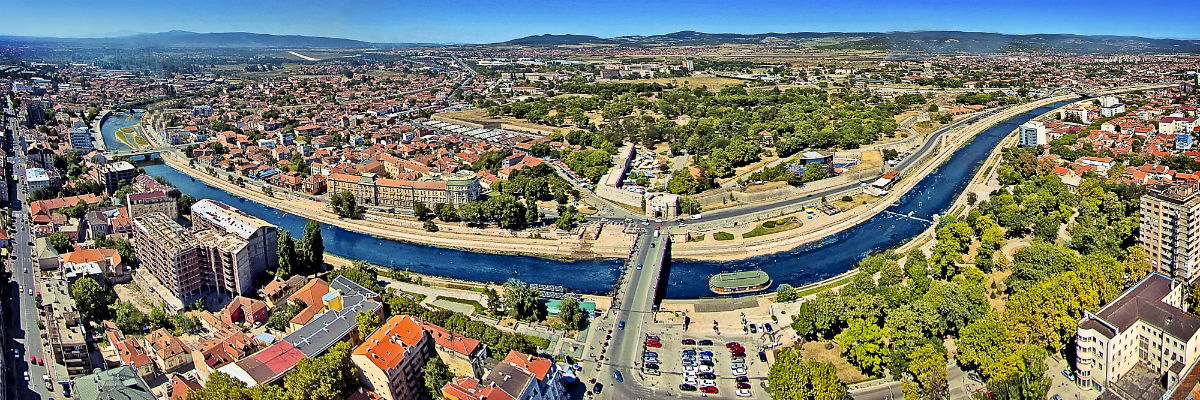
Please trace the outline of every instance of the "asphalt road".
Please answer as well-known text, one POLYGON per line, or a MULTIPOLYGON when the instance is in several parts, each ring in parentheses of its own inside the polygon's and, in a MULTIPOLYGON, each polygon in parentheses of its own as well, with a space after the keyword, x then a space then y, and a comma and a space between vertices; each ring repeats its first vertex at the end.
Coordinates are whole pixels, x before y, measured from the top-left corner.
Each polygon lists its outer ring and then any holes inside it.
POLYGON ((11 171, 21 179, 16 184, 14 201, 10 201, 13 218, 14 231, 9 233, 12 240, 12 254, 16 259, 10 258, 13 275, 13 282, 9 282, 9 310, 15 312, 5 313, 8 336, 5 340, 7 350, 3 355, 13 362, 10 374, 9 398, 17 399, 54 397, 54 393, 46 392, 46 385, 42 381, 42 376, 50 374, 45 365, 36 365, 29 360, 30 356, 43 358, 43 364, 53 363, 43 349, 38 322, 38 309, 34 296, 29 294, 29 290, 35 287, 34 282, 36 269, 32 262, 31 236, 26 213, 27 193, 22 190, 24 171, 23 151, 18 146, 14 146, 14 162, 11 171), (30 379, 26 384, 25 375, 27 371, 30 379))
POLYGON ((616 308, 614 323, 618 324, 624 320, 624 329, 614 328, 613 337, 608 347, 606 363, 599 378, 607 386, 600 397, 615 399, 650 399, 658 397, 653 389, 645 387, 640 376, 640 362, 644 340, 643 325, 652 321, 658 275, 661 271, 661 263, 664 255, 661 250, 669 236, 665 232, 657 239, 651 230, 641 236, 637 244, 638 253, 635 259, 637 263, 633 265, 627 275, 628 283, 622 285, 617 297, 619 303, 616 308), (620 371, 623 377, 623 382, 615 382, 614 371, 620 371), (642 270, 635 269, 637 264, 645 265, 642 270))

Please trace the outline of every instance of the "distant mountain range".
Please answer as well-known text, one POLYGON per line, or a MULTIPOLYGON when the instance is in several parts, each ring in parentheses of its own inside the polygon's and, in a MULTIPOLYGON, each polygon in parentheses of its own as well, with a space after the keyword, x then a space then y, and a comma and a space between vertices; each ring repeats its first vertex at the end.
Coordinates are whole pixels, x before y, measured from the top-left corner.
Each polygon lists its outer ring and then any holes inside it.
POLYGON ((166 32, 154 33, 143 33, 124 36, 96 38, 61 38, 0 36, 0 41, 5 41, 54 46, 79 47, 140 48, 250 48, 305 49, 320 48, 335 49, 426 46, 435 44, 411 43, 379 44, 356 40, 339 38, 295 35, 278 35, 242 32, 200 33, 176 30, 166 32))
MULTIPOLYGON (((801 48, 825 50, 865 50, 895 53, 970 54, 1017 52, 1090 53, 1200 53, 1200 40, 1161 39, 1144 37, 1061 34, 1034 34, 1022 35, 980 32, 945 31, 872 32, 811 32, 746 34, 681 31, 662 35, 603 37, 572 34, 546 34, 529 36, 498 43, 459 46, 501 47, 506 46, 540 47, 593 46, 597 45, 639 47, 701 46, 769 44, 785 48, 801 48)), ((376 43, 340 38, 293 35, 278 35, 242 32, 202 33, 174 30, 166 32, 91 38, 61 38, 0 36, 0 44, 11 43, 59 48, 85 47, 135 49, 149 48, 304 49, 350 49, 443 46, 448 44, 420 43, 376 43)))
POLYGON ((640 36, 623 36, 608 38, 585 35, 535 35, 492 44, 492 46, 517 46, 540 47, 603 45, 646 47, 679 46, 711 46, 727 44, 772 44, 780 46, 836 50, 870 50, 909 53, 932 53, 939 54, 958 53, 975 54, 1009 52, 1116 53, 1200 53, 1200 40, 1159 39, 1129 36, 1082 35, 1068 34, 1034 34, 1022 35, 980 32, 945 31, 879 32, 811 32, 744 34, 681 31, 662 35, 640 36))

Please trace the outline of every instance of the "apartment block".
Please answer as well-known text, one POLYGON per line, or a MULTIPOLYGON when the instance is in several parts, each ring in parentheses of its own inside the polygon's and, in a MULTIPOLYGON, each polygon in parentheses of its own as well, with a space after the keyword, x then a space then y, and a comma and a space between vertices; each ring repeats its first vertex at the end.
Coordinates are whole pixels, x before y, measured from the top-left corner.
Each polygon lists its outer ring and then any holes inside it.
POLYGON ((1043 145, 1048 143, 1047 130, 1046 126, 1040 121, 1030 121, 1021 125, 1018 130, 1019 140, 1019 146, 1024 147, 1033 147, 1043 145))
POLYGON ((365 173, 360 176, 334 173, 326 180, 329 194, 336 194, 348 191, 354 195, 359 205, 371 207, 411 208, 415 202, 422 202, 430 206, 443 203, 458 206, 477 199, 481 191, 477 177, 472 173, 467 171, 437 180, 420 181, 382 178, 373 173, 365 173))
POLYGON ((394 316, 372 334, 352 352, 351 360, 359 371, 359 378, 365 388, 376 393, 385 400, 403 400, 420 398, 422 391, 421 369, 429 358, 435 354, 432 338, 422 326, 422 322, 414 316, 394 316))
POLYGON ((203 249, 201 243, 191 234, 175 221, 160 213, 154 213, 134 219, 133 243, 136 256, 153 277, 168 291, 163 297, 174 308, 181 309, 203 295, 207 274, 203 272, 203 249))
POLYGON ((130 218, 135 218, 152 213, 157 212, 161 213, 172 219, 179 219, 177 201, 164 191, 158 190, 127 194, 124 204, 130 218))
POLYGON ((43 285, 40 296, 44 329, 54 361, 65 366, 67 375, 74 377, 89 374, 92 370, 83 323, 74 307, 74 303, 69 294, 69 285, 65 280, 53 279, 44 279, 38 282, 43 285))
POLYGON ((277 227, 219 201, 205 199, 197 202, 191 208, 193 228, 198 241, 203 243, 207 269, 212 274, 214 287, 219 291, 233 295, 249 294, 254 290, 253 279, 266 271, 278 268, 277 248, 278 232, 277 227))
POLYGON ((1141 222, 1139 232, 1139 241, 1148 254, 1149 262, 1156 270, 1176 279, 1192 280, 1197 274, 1197 263, 1200 258, 1200 196, 1197 196, 1197 186, 1193 184, 1181 183, 1179 184, 1161 184, 1151 187, 1146 195, 1141 198, 1140 203, 1141 222))
POLYGON ((1095 313, 1087 312, 1077 326, 1077 350, 1078 384, 1100 390, 1110 388, 1132 369, 1138 368, 1156 373, 1170 388, 1179 379, 1186 366, 1195 362, 1200 351, 1200 318, 1183 311, 1183 283, 1160 273, 1152 273, 1095 313))
POLYGON ((136 168, 128 162, 124 161, 117 161, 117 162, 106 164, 100 167, 100 174, 101 180, 105 187, 107 193, 112 194, 119 188, 122 181, 126 181, 132 183, 137 174, 136 168))

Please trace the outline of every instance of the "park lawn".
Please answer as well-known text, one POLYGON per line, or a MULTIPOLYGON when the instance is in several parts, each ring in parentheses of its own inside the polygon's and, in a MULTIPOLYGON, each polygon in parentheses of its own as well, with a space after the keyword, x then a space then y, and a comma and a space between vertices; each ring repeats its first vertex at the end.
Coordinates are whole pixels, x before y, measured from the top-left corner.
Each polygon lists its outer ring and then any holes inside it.
POLYGON ((749 232, 742 235, 742 237, 746 239, 785 231, 797 228, 803 225, 801 222, 786 218, 778 220, 765 221, 749 232), (772 222, 773 226, 767 228, 768 222, 772 222))
POLYGON ((667 78, 640 79, 632 80, 621 80, 618 82, 639 83, 648 83, 671 84, 678 86, 683 86, 692 89, 704 86, 713 91, 718 91, 722 88, 728 86, 736 86, 744 84, 748 81, 725 77, 709 76, 688 76, 690 77, 667 78))
POLYGON ((139 135, 135 135, 134 138, 135 141, 138 146, 148 146, 149 142, 141 136, 139 135))
POLYGON ((554 131, 567 131, 571 128, 563 128, 546 125, 532 123, 528 121, 507 116, 497 117, 489 117, 487 109, 481 109, 447 112, 437 114, 435 119, 442 120, 454 123, 464 123, 481 124, 489 122, 496 122, 500 123, 505 127, 512 127, 519 130, 532 131, 543 134, 547 134, 554 131))
POLYGON ((872 378, 864 374, 856 367, 850 364, 847 359, 843 356, 843 349, 839 346, 835 345, 832 349, 825 349, 826 341, 819 341, 817 342, 807 342, 802 345, 801 352, 805 358, 810 358, 818 361, 831 363, 835 369, 835 373, 839 380, 845 383, 853 383, 860 382, 872 379, 872 378))
POLYGON ((471 306, 475 309, 476 314, 486 315, 484 307, 478 302, 473 300, 463 299, 441 296, 439 295, 438 299, 453 303, 461 304, 471 306))
POLYGON ((872 195, 864 193, 851 196, 851 201, 847 202, 840 198, 831 202, 835 206, 840 210, 844 212, 865 204, 871 203, 876 197, 872 195))
POLYGON ((856 274, 852 274, 844 278, 823 284, 806 288, 797 292, 797 297, 802 297, 814 294, 849 283, 858 275, 856 274))
POLYGON ((732 234, 724 231, 716 232, 713 235, 715 240, 722 241, 732 240, 736 237, 732 234))

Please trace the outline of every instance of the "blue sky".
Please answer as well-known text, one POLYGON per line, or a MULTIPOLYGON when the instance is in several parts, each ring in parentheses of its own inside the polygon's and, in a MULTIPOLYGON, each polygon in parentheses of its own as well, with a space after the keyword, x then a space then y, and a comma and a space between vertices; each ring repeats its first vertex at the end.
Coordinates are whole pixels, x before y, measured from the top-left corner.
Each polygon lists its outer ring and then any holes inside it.
POLYGON ((818 31, 956 30, 1013 33, 1059 33, 1104 34, 1200 39, 1200 26, 1193 18, 1200 8, 1194 0, 1179 1, 1045 0, 974 0, 938 1, 835 0, 685 1, 518 0, 504 1, 472 0, 173 0, 63 0, 41 1, 0 0, 5 16, 0 24, 0 34, 38 36, 83 37, 135 32, 156 32, 176 29, 200 32, 245 31, 249 32, 340 37, 376 42, 431 42, 488 43, 541 33, 570 33, 602 36, 649 35, 685 30, 744 33, 818 31))

